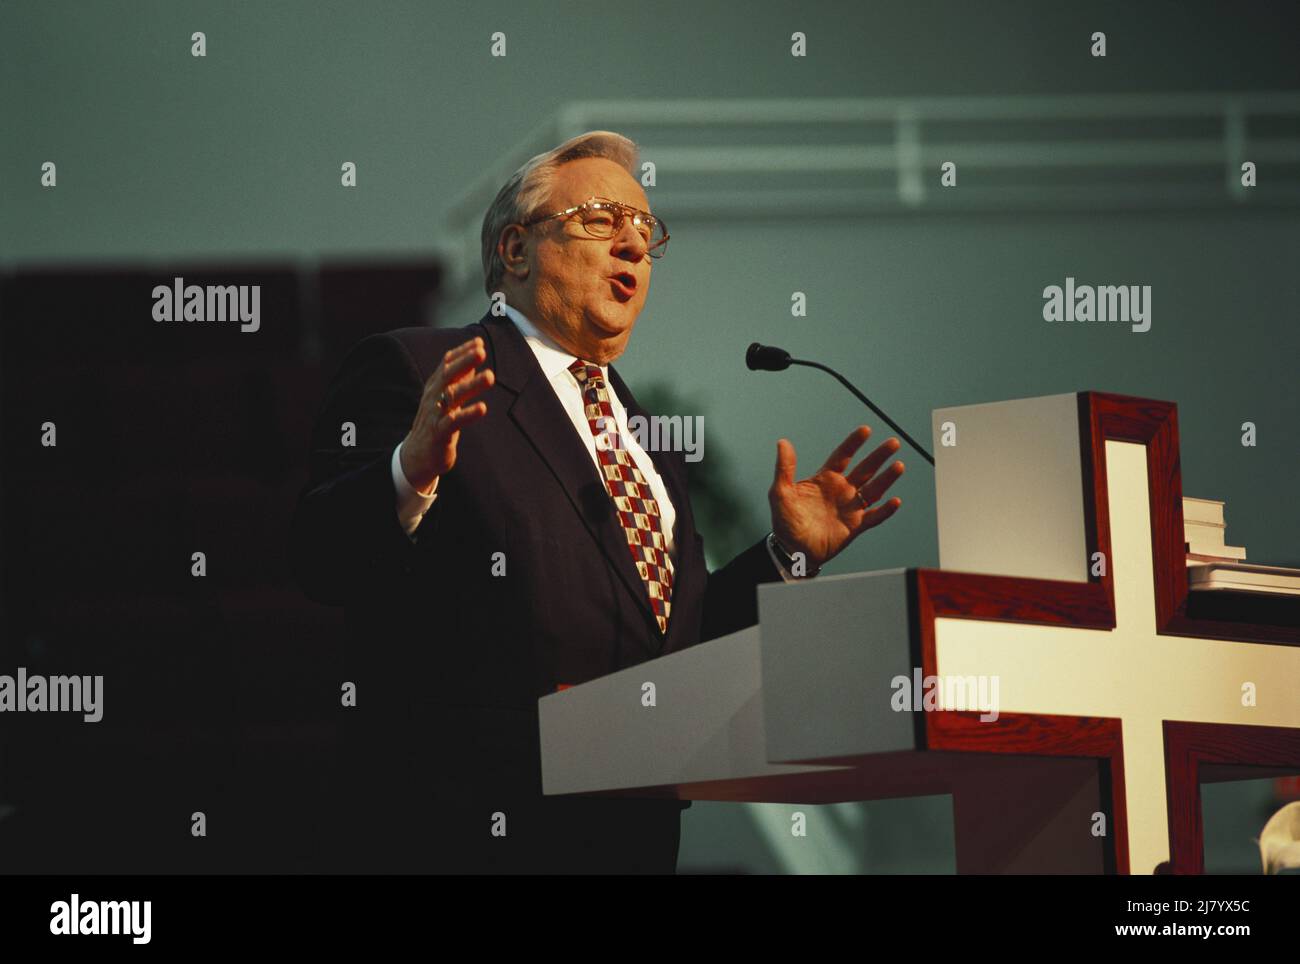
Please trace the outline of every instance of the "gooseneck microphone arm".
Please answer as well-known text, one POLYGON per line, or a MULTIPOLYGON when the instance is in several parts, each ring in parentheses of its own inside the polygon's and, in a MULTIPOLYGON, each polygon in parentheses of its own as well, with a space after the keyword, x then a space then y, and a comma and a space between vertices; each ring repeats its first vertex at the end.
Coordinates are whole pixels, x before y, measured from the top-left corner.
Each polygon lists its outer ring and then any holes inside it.
POLYGON ((780 371, 793 364, 819 369, 833 376, 886 423, 933 466, 934 458, 893 420, 845 378, 829 367, 818 362, 791 358, 783 349, 752 343, 746 353, 747 366, 752 370, 780 371))
POLYGON ((903 429, 844 377, 829 367, 813 361, 795 359, 791 358, 791 364, 802 365, 822 370, 833 376, 883 420, 933 466, 935 459, 924 449, 903 429))

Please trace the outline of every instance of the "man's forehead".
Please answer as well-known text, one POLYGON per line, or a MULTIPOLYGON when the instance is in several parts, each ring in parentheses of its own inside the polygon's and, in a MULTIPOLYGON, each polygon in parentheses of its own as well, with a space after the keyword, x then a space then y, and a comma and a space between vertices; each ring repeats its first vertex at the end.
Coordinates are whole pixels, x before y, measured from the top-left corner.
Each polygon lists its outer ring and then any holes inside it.
POLYGON ((629 172, 614 162, 604 158, 583 158, 566 163, 558 168, 552 198, 559 208, 573 206, 593 196, 605 197, 639 209, 649 211, 649 202, 642 188, 629 172))

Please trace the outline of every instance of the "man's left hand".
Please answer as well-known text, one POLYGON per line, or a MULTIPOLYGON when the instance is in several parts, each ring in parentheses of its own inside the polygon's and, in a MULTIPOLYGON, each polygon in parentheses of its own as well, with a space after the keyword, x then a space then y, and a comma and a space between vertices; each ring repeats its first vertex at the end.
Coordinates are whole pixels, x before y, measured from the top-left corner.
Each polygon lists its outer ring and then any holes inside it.
POLYGON ((891 437, 876 448, 846 475, 845 471, 852 457, 870 435, 871 429, 864 425, 855 429, 830 455, 816 474, 800 482, 795 482, 796 454, 792 443, 783 438, 778 440, 775 478, 769 492, 773 530, 778 541, 791 553, 802 552, 810 570, 814 571, 839 553, 861 533, 882 523, 894 514, 902 502, 896 497, 881 505, 873 506, 904 471, 903 462, 895 461, 883 472, 877 471, 900 446, 899 439, 891 437))

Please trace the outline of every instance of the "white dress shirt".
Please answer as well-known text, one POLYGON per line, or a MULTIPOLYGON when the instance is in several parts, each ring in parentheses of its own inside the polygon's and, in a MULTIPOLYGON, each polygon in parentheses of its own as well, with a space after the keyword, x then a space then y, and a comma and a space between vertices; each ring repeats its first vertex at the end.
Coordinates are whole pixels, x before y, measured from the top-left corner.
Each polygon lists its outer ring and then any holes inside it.
MULTIPOLYGON (((576 357, 558 345, 521 313, 510 305, 503 305, 506 314, 515 324, 533 352, 546 378, 588 451, 599 477, 603 478, 596 437, 592 432, 584 410, 583 392, 575 376, 568 369, 576 357)), ((629 454, 649 485, 660 510, 661 525, 665 536, 666 549, 676 565, 677 559, 674 534, 676 511, 665 485, 652 460, 628 429, 626 410, 608 376, 608 365, 601 365, 619 435, 629 454)), ((393 451, 391 466, 397 498, 397 515, 402 526, 410 538, 437 496, 437 479, 427 495, 416 490, 407 479, 401 467, 400 444, 393 451)), ((768 545, 769 553, 785 581, 798 581, 784 567, 768 545)))

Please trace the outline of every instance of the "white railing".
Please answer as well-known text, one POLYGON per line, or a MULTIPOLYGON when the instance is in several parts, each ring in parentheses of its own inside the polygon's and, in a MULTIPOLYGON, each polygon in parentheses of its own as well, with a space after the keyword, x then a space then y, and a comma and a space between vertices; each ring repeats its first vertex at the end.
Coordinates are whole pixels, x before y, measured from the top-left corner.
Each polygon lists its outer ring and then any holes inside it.
POLYGON ((1300 92, 1219 94, 1138 94, 1074 96, 581 101, 565 105, 489 165, 450 206, 441 247, 448 261, 450 294, 476 286, 481 278, 479 235, 483 214, 497 190, 524 160, 588 129, 611 129, 629 134, 641 145, 642 160, 655 163, 654 207, 671 223, 693 218, 861 216, 886 211, 1100 210, 1231 206, 1300 207, 1300 92), (1240 181, 1243 162, 1255 163, 1259 186, 1247 189, 1240 181), (939 172, 946 161, 956 165, 957 186, 941 186, 939 172))

